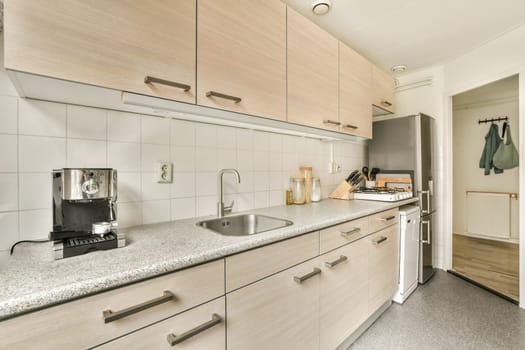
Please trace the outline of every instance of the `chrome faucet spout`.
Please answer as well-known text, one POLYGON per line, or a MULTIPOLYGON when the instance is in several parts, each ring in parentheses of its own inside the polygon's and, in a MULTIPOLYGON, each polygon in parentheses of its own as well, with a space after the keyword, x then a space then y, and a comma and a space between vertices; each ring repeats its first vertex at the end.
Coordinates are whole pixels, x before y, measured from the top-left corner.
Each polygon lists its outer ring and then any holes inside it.
POLYGON ((233 210, 234 201, 228 206, 224 206, 223 195, 223 175, 226 173, 231 173, 235 175, 236 180, 239 185, 241 181, 239 172, 235 169, 223 169, 218 172, 217 182, 218 180, 217 187, 217 217, 224 217, 225 213, 229 213, 233 210))

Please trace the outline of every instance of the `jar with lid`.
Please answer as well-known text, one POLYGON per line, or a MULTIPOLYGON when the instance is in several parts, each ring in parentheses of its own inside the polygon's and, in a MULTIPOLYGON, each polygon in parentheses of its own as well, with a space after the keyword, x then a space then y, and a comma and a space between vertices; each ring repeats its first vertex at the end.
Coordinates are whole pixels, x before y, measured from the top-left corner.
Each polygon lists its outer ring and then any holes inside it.
POLYGON ((294 204, 304 204, 305 202, 305 182, 304 178, 300 177, 293 177, 292 180, 293 200, 294 204))
POLYGON ((312 167, 308 167, 304 166, 300 167, 300 171, 301 175, 304 180, 305 194, 305 203, 310 203, 311 201, 312 180, 312 167))
POLYGON ((319 202, 321 199, 321 189, 320 178, 318 177, 313 177, 312 181, 311 200, 313 202, 319 202))

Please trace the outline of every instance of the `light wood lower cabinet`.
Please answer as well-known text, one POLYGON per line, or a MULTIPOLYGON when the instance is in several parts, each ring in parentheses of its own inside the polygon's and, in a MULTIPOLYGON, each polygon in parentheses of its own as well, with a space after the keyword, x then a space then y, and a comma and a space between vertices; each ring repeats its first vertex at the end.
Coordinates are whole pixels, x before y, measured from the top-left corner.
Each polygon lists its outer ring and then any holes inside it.
POLYGON ((339 247, 359 239, 369 234, 369 218, 367 217, 362 218, 350 221, 327 228, 320 231, 320 253, 322 254, 339 247))
POLYGON ((335 250, 320 257, 322 271, 320 293, 320 350, 334 349, 353 333, 368 317, 368 255, 366 239, 362 239, 335 250))
POLYGON ((222 297, 153 325, 140 330, 103 345, 96 348, 105 350, 114 349, 135 349, 139 350, 162 349, 201 350, 203 349, 216 350, 220 350, 225 349, 225 325, 226 321, 225 306, 225 298, 222 297))
POLYGON ((227 350, 285 349, 289 350, 296 349, 300 350, 319 349, 319 294, 320 278, 319 259, 313 259, 281 272, 248 286, 227 294, 227 313, 228 317, 227 330, 227 350), (301 283, 297 280, 301 277, 305 279, 301 283), (317 273, 308 278, 309 274, 317 273))

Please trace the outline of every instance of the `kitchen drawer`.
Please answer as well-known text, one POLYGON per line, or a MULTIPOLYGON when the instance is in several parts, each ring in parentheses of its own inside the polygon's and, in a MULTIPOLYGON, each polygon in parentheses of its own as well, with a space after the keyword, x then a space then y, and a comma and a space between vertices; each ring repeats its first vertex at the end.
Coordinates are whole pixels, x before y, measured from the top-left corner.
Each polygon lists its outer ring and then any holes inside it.
POLYGON ((226 319, 225 312, 225 298, 223 297, 182 313, 151 326, 145 328, 96 348, 105 350, 114 349, 171 349, 174 347, 181 350, 204 349, 220 350, 225 348, 225 323, 226 319), (172 345, 168 340, 181 342, 172 345), (193 334, 190 338, 185 337, 193 334))
POLYGON ((382 229, 399 222, 398 208, 394 208, 392 209, 375 214, 369 216, 369 232, 372 233, 376 232, 382 229))
POLYGON ((398 237, 399 225, 396 224, 369 236, 365 239, 368 241, 369 267, 369 314, 375 312, 379 307, 392 298, 398 284, 399 258, 399 246, 398 237))
POLYGON ((320 231, 320 253, 322 254, 326 252, 342 246, 358 239, 368 234, 369 218, 365 217, 360 219, 350 221, 327 228, 320 231))
POLYGON ((231 291, 275 273, 314 257, 319 254, 319 233, 318 231, 293 238, 235 255, 226 258, 226 292, 231 291))
POLYGON ((219 260, 117 289, 45 309, 8 320, 0 323, 0 348, 27 349, 81 349, 94 346, 176 314, 224 294, 224 262, 219 260), (104 320, 103 311, 110 310, 118 315, 118 311, 122 311, 163 296, 166 290, 174 294, 174 299, 163 302, 151 307, 142 307, 143 310, 110 322, 104 320))

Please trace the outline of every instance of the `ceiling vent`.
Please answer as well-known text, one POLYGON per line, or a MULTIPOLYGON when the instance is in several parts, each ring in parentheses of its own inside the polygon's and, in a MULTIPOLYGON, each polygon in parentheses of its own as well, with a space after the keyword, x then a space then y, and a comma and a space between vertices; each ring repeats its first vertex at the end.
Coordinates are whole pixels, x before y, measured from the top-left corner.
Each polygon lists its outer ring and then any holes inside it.
POLYGON ((329 11, 331 7, 331 1, 329 0, 314 0, 312 4, 312 12, 317 15, 323 15, 329 12, 329 11))

